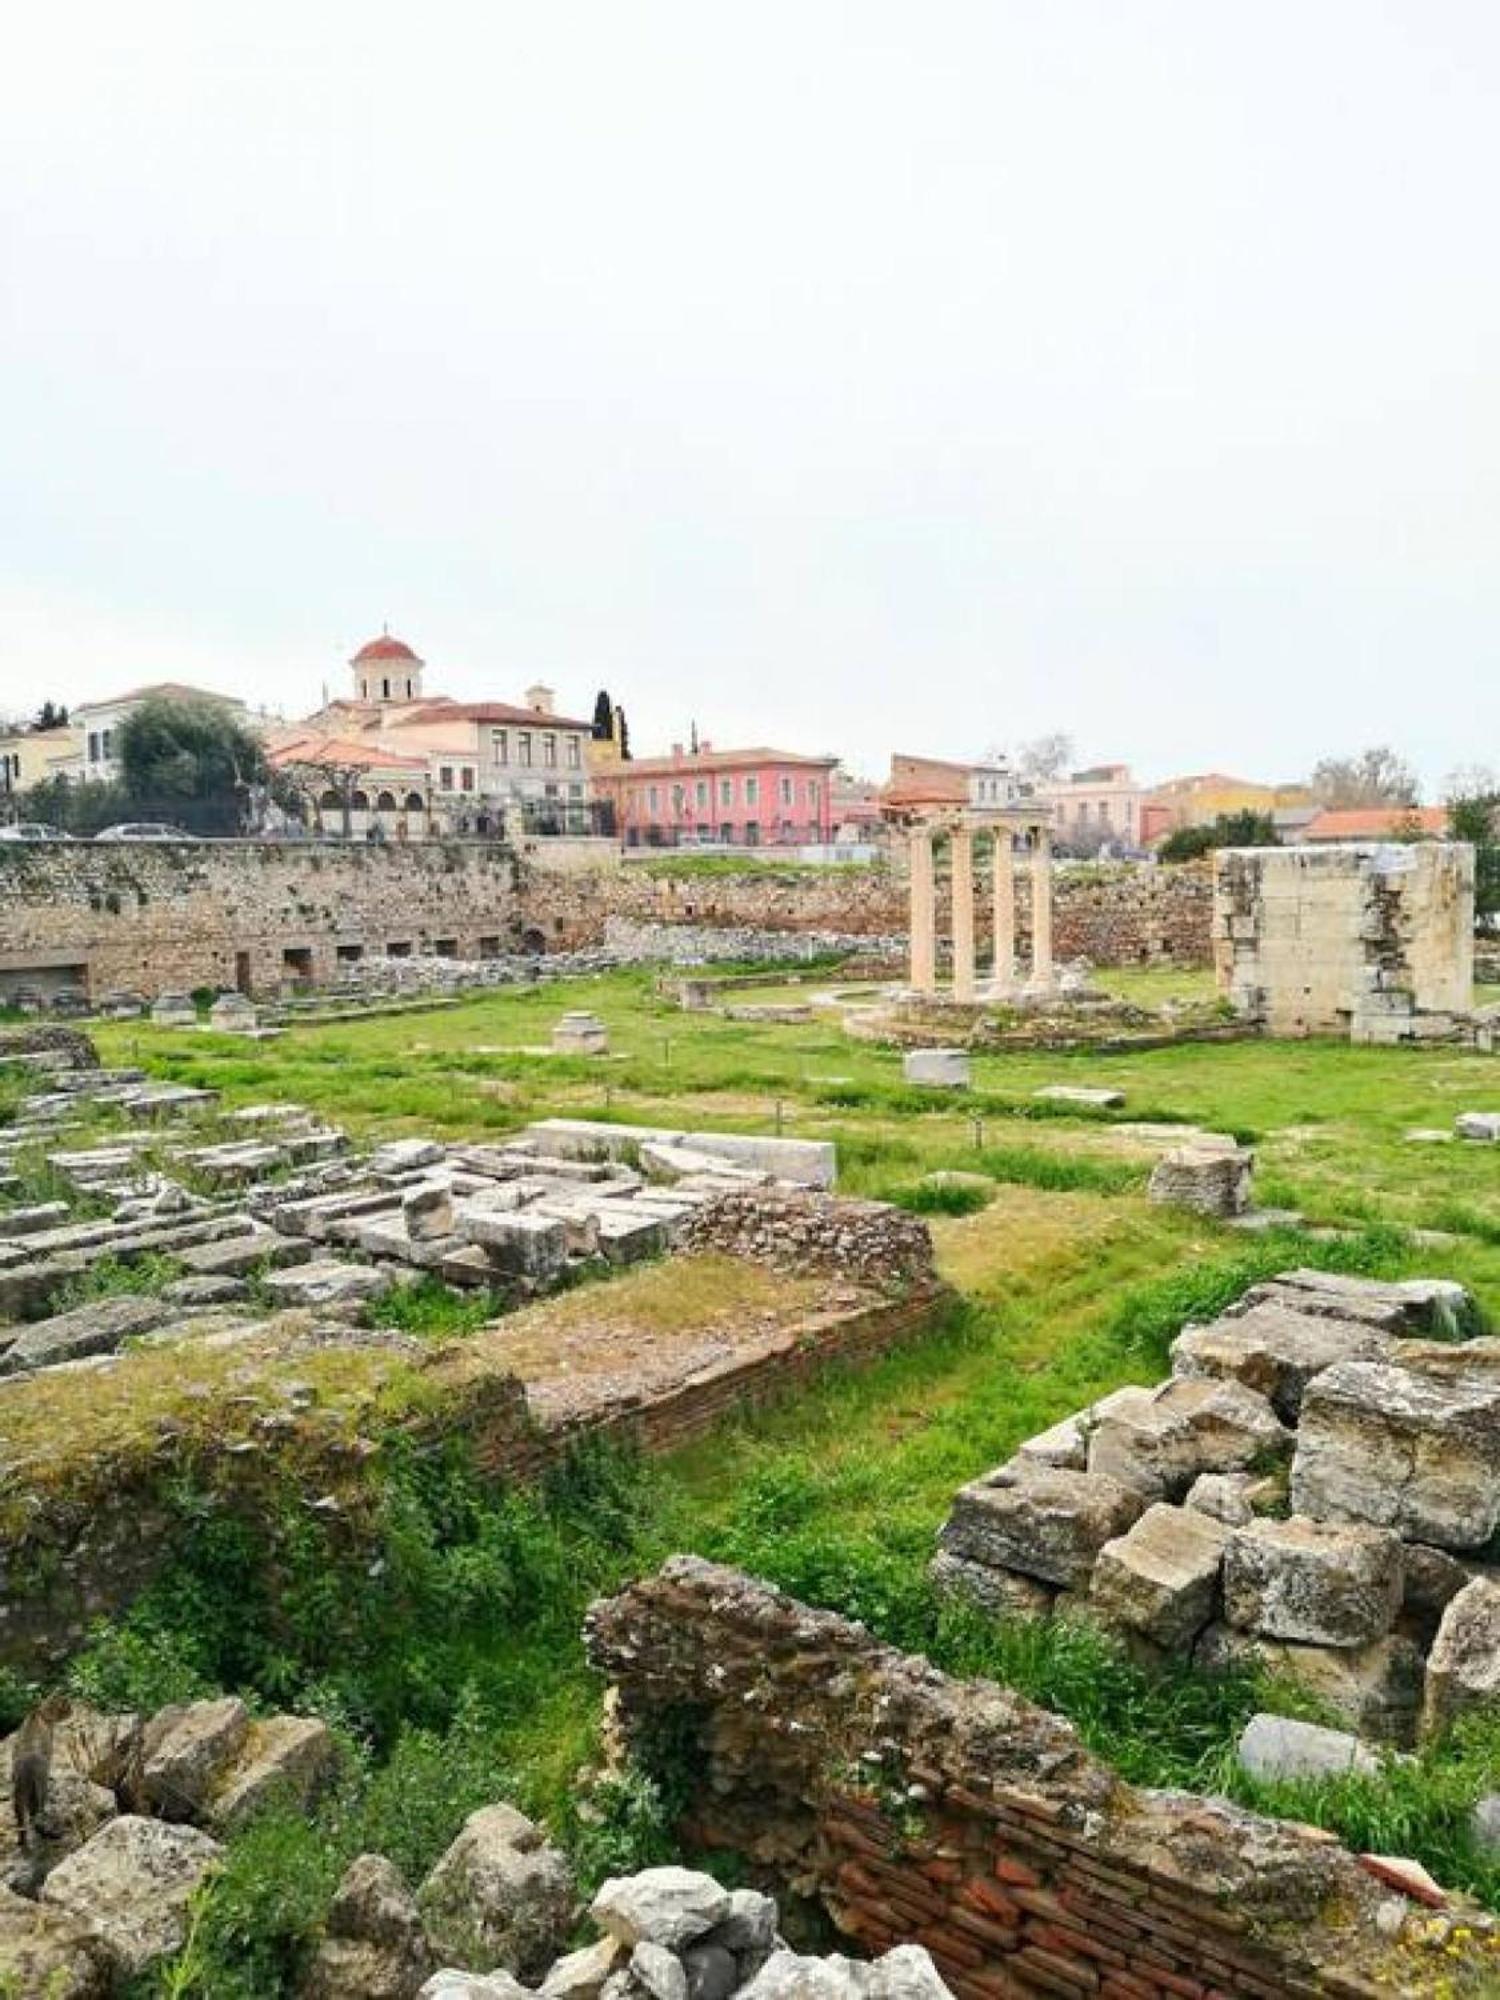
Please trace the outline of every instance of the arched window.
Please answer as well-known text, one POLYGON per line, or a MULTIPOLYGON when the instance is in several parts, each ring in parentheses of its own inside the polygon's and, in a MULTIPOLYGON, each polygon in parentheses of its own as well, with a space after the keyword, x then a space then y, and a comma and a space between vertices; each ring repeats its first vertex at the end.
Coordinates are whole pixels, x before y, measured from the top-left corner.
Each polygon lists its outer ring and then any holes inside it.
POLYGON ((352 797, 351 802, 352 809, 359 812, 367 812, 369 808, 369 796, 364 790, 356 790, 352 797))
POLYGON ((395 796, 390 790, 383 790, 378 795, 376 802, 376 809, 380 812, 395 812, 397 808, 395 796))
POLYGON ((338 811, 341 807, 342 801, 338 792, 331 787, 321 794, 318 801, 319 810, 331 810, 338 811))
POLYGON ((412 791, 407 794, 405 802, 405 810, 410 813, 422 813, 425 809, 425 803, 421 793, 412 791))

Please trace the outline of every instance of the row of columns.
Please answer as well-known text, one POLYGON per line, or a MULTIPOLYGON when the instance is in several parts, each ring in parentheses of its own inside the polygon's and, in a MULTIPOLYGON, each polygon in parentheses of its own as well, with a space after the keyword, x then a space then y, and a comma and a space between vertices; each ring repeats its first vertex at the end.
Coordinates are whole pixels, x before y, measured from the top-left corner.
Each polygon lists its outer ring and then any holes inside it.
MULTIPOLYGON (((919 994, 937 991, 936 877, 933 824, 919 822, 910 829, 910 984, 919 994)), ((974 826, 956 824, 950 830, 953 974, 952 993, 957 1001, 973 1001, 977 995, 974 893, 974 826)), ((1017 988, 1014 831, 1006 825, 992 828, 994 957, 990 992, 997 997, 1017 988)), ((1029 828, 1031 867, 1032 947, 1029 986, 1033 991, 1049 991, 1053 982, 1051 837, 1045 824, 1029 828)))

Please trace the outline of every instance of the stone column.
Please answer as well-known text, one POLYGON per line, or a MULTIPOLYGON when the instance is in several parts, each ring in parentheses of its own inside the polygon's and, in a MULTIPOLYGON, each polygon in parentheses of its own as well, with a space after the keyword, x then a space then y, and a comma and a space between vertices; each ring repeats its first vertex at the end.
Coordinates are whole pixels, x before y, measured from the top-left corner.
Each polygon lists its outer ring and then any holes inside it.
POLYGON ((951 833, 951 882, 953 961, 953 998, 963 1002, 972 1002, 975 997, 975 938, 973 836, 971 827, 959 825, 951 833))
POLYGON ((1032 832, 1032 954, 1031 989, 1040 992, 1050 991, 1053 983, 1052 941, 1052 874, 1050 828, 1038 825, 1032 832))
POLYGON ((1015 978, 1015 893, 1013 835, 1008 826, 995 828, 993 839, 993 913, 994 947, 992 989, 995 997, 1003 997, 1012 990, 1015 978))
POLYGON ((919 993, 934 993, 936 986, 936 926, 933 834, 931 826, 919 823, 912 826, 908 835, 909 878, 910 985, 919 993))

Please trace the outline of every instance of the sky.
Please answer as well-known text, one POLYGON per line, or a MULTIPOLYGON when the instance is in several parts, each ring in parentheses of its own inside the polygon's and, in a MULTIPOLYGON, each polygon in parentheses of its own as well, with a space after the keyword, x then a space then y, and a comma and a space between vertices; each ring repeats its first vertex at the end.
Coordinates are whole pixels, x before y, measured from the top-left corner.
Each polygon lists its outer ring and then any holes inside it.
POLYGON ((507 700, 541 679, 577 714, 608 686, 644 754, 688 736, 836 753, 877 776, 894 748, 964 758, 1061 729, 1084 761, 1130 761, 1146 778, 1205 768, 1292 780, 1322 755, 1394 742, 1435 790, 1454 765, 1500 761, 1500 10, 1489 0, 542 0, 412 5, 74 0, 13 18, 0 83, 0 711, 105 696, 149 678, 187 678, 296 714, 349 687, 348 656, 386 623, 425 657, 430 691, 507 700))

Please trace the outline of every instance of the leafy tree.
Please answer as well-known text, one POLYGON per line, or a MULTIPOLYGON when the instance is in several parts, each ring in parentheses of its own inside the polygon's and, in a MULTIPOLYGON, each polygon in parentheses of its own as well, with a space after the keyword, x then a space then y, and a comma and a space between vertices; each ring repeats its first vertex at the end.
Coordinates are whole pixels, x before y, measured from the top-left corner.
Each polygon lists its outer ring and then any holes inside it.
POLYGON ((1451 795, 1447 804, 1448 830, 1452 838, 1473 844, 1476 856, 1476 919, 1487 928, 1500 916, 1500 788, 1490 776, 1490 789, 1451 795))
POLYGON ((1073 761, 1074 745, 1071 736, 1063 732, 1051 732, 1018 746, 1014 758, 1015 767, 1020 776, 1037 783, 1049 782, 1061 777, 1073 761))
POLYGON ((1419 802, 1419 785, 1415 773, 1390 746, 1374 746, 1352 757, 1323 759, 1315 767, 1308 782, 1311 790, 1325 806, 1335 809, 1414 806, 1419 802))
POLYGON ((1196 859, 1220 847, 1265 847, 1282 845, 1281 837, 1270 814, 1242 810, 1231 814, 1221 814, 1212 823, 1177 828, 1163 840, 1158 849, 1158 857, 1165 862, 1180 862, 1196 859))
POLYGON ((607 742, 612 739, 614 731, 614 708, 607 690, 601 688, 596 697, 591 734, 594 741, 607 742))
POLYGON ((620 756, 623 761, 629 761, 631 756, 628 720, 624 708, 617 708, 620 756))
POLYGON ((265 786, 270 778, 264 750, 258 738, 227 707, 209 700, 155 698, 143 702, 121 724, 118 753, 125 790, 139 811, 192 820, 199 830, 231 831, 239 825, 252 786, 265 786))
POLYGON ((42 703, 36 714, 34 726, 39 730, 48 730, 66 725, 69 719, 68 708, 64 705, 59 705, 48 699, 42 703))
POLYGON ((17 818, 40 822, 81 838, 89 838, 104 828, 134 816, 134 802, 120 783, 80 782, 60 774, 41 780, 17 797, 17 818))

